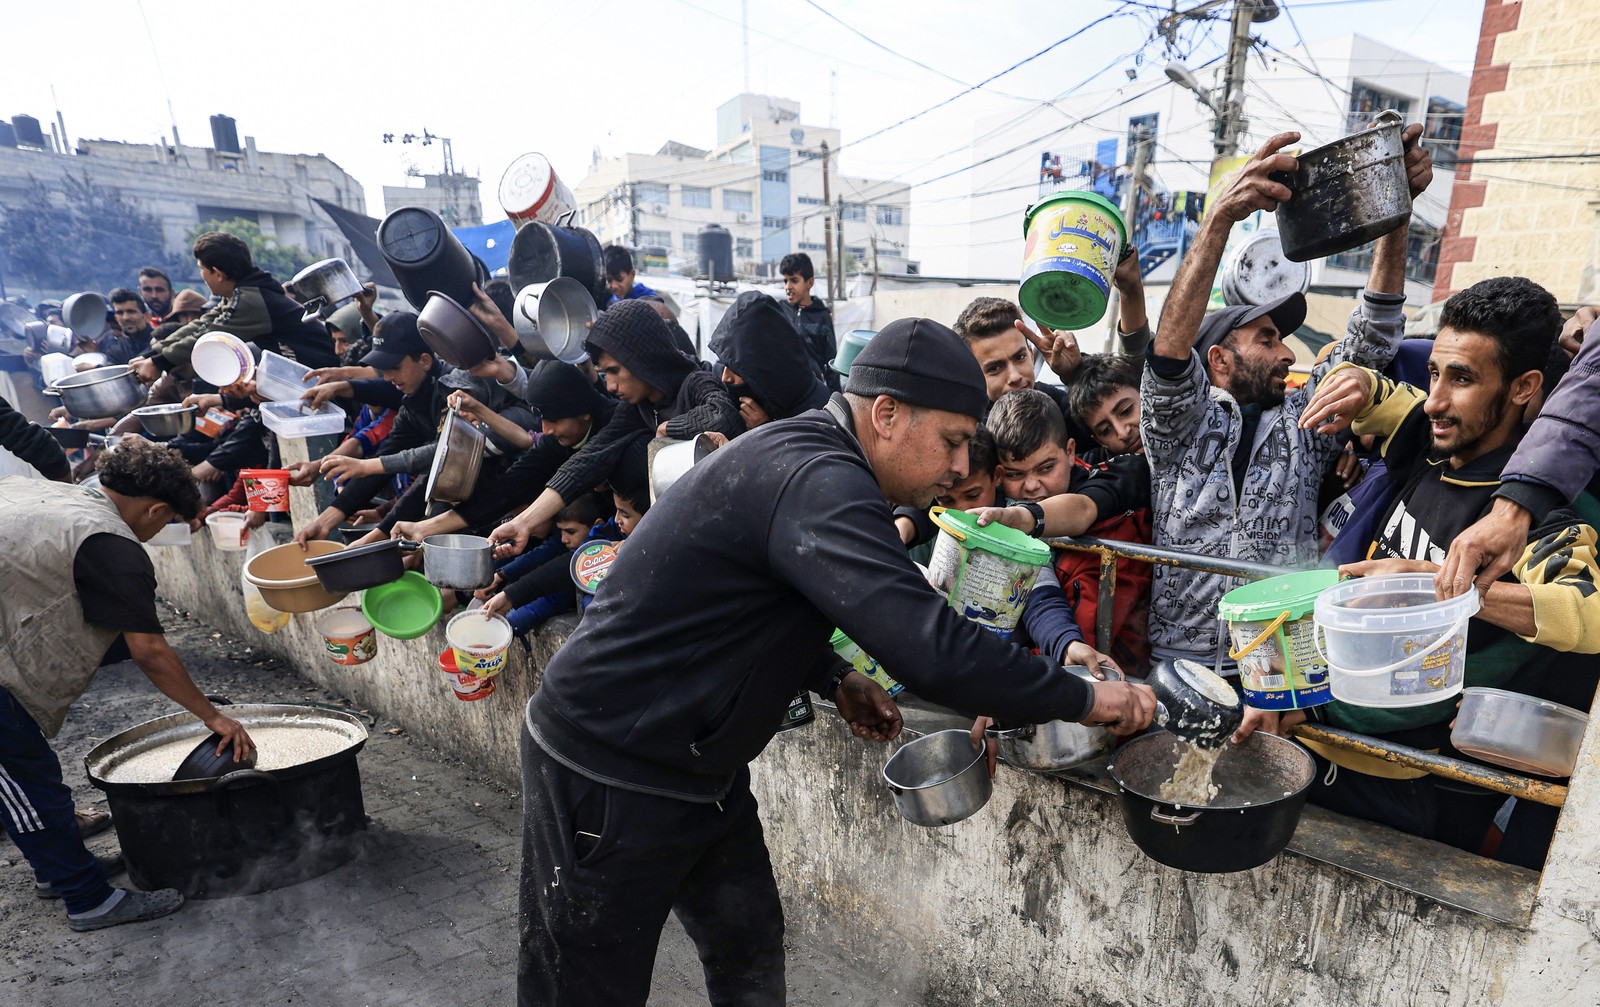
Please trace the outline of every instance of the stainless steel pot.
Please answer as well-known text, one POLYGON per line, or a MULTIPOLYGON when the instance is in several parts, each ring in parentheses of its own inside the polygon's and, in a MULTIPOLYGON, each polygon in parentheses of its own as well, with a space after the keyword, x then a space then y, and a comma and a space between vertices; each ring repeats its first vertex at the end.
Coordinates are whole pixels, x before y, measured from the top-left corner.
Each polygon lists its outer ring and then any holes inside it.
POLYGON ((494 578, 494 566, 492 548, 488 540, 480 536, 457 534, 427 536, 422 542, 424 571, 429 582, 440 588, 471 591, 488 586, 494 578))
POLYGON ((715 450, 715 443, 704 433, 691 440, 681 441, 665 438, 655 438, 648 446, 647 461, 651 506, 694 465, 715 450))
POLYGON ((429 501, 453 503, 461 503, 471 495, 481 467, 486 437, 481 430, 460 416, 457 410, 451 408, 446 415, 437 444, 426 489, 426 496, 429 501))
POLYGON ((70 414, 80 419, 99 419, 120 417, 146 399, 146 389, 126 365, 112 365, 69 375, 54 382, 45 390, 44 394, 59 397, 70 414))
POLYGON ((304 309, 303 322, 318 318, 326 319, 335 308, 360 294, 363 286, 343 258, 329 258, 310 264, 293 277, 291 284, 304 309))
POLYGON ((96 291, 85 291, 68 296, 62 304, 62 317, 76 338, 83 340, 93 340, 99 337, 107 327, 110 308, 106 299, 96 291))
POLYGON ((513 321, 522 347, 534 357, 571 364, 581 363, 587 356, 586 341, 589 327, 598 317, 593 298, 583 285, 568 277, 559 277, 547 283, 531 284, 518 292, 513 315, 513 321))
POLYGON ((1411 199, 1404 162, 1403 119, 1397 111, 1387 110, 1375 117, 1373 127, 1341 138, 1297 156, 1298 167, 1294 174, 1275 172, 1269 177, 1289 187, 1294 196, 1275 211, 1285 258, 1297 263, 1328 256, 1362 245, 1407 224, 1411 213, 1411 199))
POLYGON ((908 822, 925 827, 937 827, 961 821, 973 815, 986 804, 992 793, 992 781, 988 776, 984 745, 974 746, 969 732, 961 729, 950 729, 929 734, 905 744, 890 758, 882 773, 900 813, 908 822))
POLYGON ((496 340, 468 309, 442 292, 430 291, 429 296, 418 316, 417 323, 419 333, 434 355, 459 368, 466 369, 493 358, 499 349, 496 340))
MULTIPOLYGON (((1010 766, 1038 771, 1055 771, 1076 766, 1111 752, 1116 747, 1116 738, 1108 729, 1057 720, 1036 725, 1008 728, 997 725, 987 733, 997 740, 1000 755, 1010 766)), ((1068 665, 1067 670, 1087 680, 1093 680, 1087 669, 1068 665)), ((1123 677, 1108 667, 1105 680, 1115 681, 1123 677)))
POLYGON ((146 406, 134 409, 132 413, 139 421, 147 433, 154 438, 166 440, 190 432, 194 426, 197 409, 193 404, 187 406, 175 403, 146 406))

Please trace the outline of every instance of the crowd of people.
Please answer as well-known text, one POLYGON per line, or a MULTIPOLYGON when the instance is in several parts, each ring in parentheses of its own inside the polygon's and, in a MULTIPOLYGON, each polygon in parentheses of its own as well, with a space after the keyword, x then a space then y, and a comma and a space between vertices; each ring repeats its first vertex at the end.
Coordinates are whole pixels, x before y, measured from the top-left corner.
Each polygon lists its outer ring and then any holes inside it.
MULTIPOLYGON (((1380 238, 1349 326, 1298 383, 1286 339, 1306 320, 1305 296, 1206 310, 1231 225, 1291 197, 1273 173, 1294 170, 1285 133, 1268 142, 1209 207, 1152 332, 1136 253, 1117 265, 1117 347, 1085 355, 1072 334, 1030 324, 1013 301, 980 296, 949 322, 902 318, 883 327, 844 371, 808 256, 783 258, 784 298, 746 291, 728 307, 701 361, 668 304, 638 279, 625 249, 605 250, 612 302, 593 323, 581 365, 536 359, 518 342, 503 281, 479 289, 470 310, 503 352, 465 371, 434 355, 410 310, 376 313, 373 289, 324 320, 311 319, 236 237, 206 233, 193 246, 209 302, 151 269, 109 295, 115 320, 88 350, 128 364, 158 402, 188 402, 226 418, 223 428, 104 454, 99 479, 117 500, 156 501, 186 521, 243 503, 236 472, 281 461, 251 382, 210 389, 187 366, 196 339, 216 329, 313 367, 309 403, 342 405, 351 422, 337 445, 289 468, 294 486, 326 485, 321 512, 294 532, 299 543, 340 534, 353 543, 468 531, 495 543, 499 574, 477 598, 521 633, 585 604, 580 628, 553 660, 525 716, 522 998, 528 1003, 641 1002, 661 921, 676 910, 701 948, 712 991, 782 990, 782 921, 745 767, 774 733, 786 701, 805 687, 833 701, 859 737, 888 740, 901 728, 893 701, 826 646, 838 627, 920 697, 980 716, 1089 721, 1129 734, 1149 727, 1155 702, 1147 687, 1113 680, 1182 658, 1234 675, 1217 609, 1235 579, 1119 559, 1108 639, 1099 639, 1099 557, 1061 549, 1033 583, 1018 632, 1008 642, 973 628, 941 603, 914 566, 936 534, 929 506, 959 508, 1038 537, 1090 535, 1296 570, 1335 564, 1345 576, 1434 572, 1441 597, 1479 590, 1483 601, 1468 638, 1467 684, 1495 685, 1589 709, 1600 637, 1595 499, 1586 492, 1600 458, 1590 308, 1565 323, 1554 296, 1527 279, 1497 276, 1449 297, 1435 339, 1404 338, 1405 227, 1380 238), (486 459, 472 491, 455 504, 430 503, 424 488, 443 422, 453 411, 487 430, 486 459), (650 442, 705 435, 721 446, 652 506, 650 442), (594 538, 624 543, 610 577, 589 605, 567 575, 571 552, 594 538), (132 449, 159 478, 142 481, 112 460, 132 449), (204 496, 170 489, 181 469, 204 496), (1347 517, 1334 529, 1322 517, 1337 503, 1347 517), (1061 673, 1062 664, 1090 668, 1092 681, 1061 673), (1062 383, 1038 381, 1041 360, 1062 383)), ((1553 833, 1555 809, 1503 797, 1337 750, 1320 750, 1311 801, 1475 852, 1538 868, 1553 833)), ((1239 733, 1284 731, 1305 717, 1450 755, 1448 707, 1373 710, 1336 702, 1289 714, 1250 710, 1239 733)), ((39 877, 65 894, 76 927, 111 899, 82 856, 39 877)), ((66 473, 31 430, 0 411, 0 436, 50 479, 66 473)), ((0 664, 0 683, 48 734, 62 710, 33 704, 20 675, 0 664)), ((1432 162, 1414 125, 1404 132, 1413 199, 1430 185, 1432 162)), ((124 582, 154 587, 149 564, 118 550, 124 582)), ((89 626, 149 634, 150 622, 102 623, 86 601, 89 626)), ((73 822, 58 793, 50 801, 58 830, 73 822)))

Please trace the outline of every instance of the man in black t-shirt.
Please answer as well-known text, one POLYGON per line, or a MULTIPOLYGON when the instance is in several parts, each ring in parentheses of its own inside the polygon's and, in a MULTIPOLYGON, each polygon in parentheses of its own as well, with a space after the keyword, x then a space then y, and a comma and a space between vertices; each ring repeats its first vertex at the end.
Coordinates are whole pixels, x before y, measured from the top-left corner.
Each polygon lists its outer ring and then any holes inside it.
POLYGON ((70 705, 87 688, 99 664, 131 658, 159 690, 191 712, 221 738, 216 752, 228 751, 243 762, 254 747, 242 724, 218 712, 191 680, 180 658, 166 642, 155 605, 156 578, 143 545, 173 519, 192 521, 201 508, 198 488, 183 457, 152 441, 132 440, 98 457, 99 490, 14 477, 0 480, 0 628, 12 646, 0 653, 0 821, 34 870, 39 896, 64 900, 71 929, 85 931, 164 916, 180 907, 184 897, 173 889, 145 893, 111 887, 104 868, 84 846, 60 764, 47 739, 57 733, 70 705), (70 590, 59 574, 71 562, 70 590))

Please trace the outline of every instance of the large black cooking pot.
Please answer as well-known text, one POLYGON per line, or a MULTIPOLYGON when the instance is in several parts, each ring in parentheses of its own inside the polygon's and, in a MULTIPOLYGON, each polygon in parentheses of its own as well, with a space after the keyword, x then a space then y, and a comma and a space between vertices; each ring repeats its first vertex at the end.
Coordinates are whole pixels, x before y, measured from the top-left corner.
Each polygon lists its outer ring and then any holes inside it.
POLYGON ((227 713, 249 728, 287 726, 337 733, 349 745, 334 754, 285 769, 236 771, 220 777, 159 783, 112 782, 108 779, 127 758, 165 744, 194 745, 210 732, 190 714, 180 713, 146 722, 105 740, 84 757, 89 782, 106 793, 130 878, 140 889, 175 888, 194 899, 251 894, 293 884, 324 874, 348 861, 356 853, 355 834, 365 830, 366 820, 356 757, 368 735, 362 723, 348 714, 290 705, 242 704, 229 706, 227 713))
POLYGON ((1284 257, 1295 263, 1332 255, 1365 244, 1408 223, 1412 204, 1404 160, 1403 117, 1396 111, 1386 110, 1375 117, 1373 126, 1296 156, 1297 169, 1294 173, 1274 172, 1269 176, 1292 190, 1292 198, 1278 207, 1276 215, 1284 257))
POLYGON ((566 276, 582 284, 594 299, 597 307, 603 310, 610 302, 611 294, 606 285, 601 246, 595 236, 585 228, 556 226, 533 220, 522 227, 514 237, 507 265, 508 277, 514 289, 519 291, 530 285, 550 282, 560 276, 566 276))
POLYGON ((471 305, 475 299, 471 284, 485 285, 489 277, 483 263, 466 248, 436 213, 426 208, 408 206, 399 208, 383 219, 377 233, 379 247, 408 302, 420 311, 427 302, 430 291, 442 291, 460 304, 471 305))
POLYGON ((1313 758, 1297 743, 1257 731, 1243 745, 1227 745, 1217 762, 1212 781, 1221 787, 1215 799, 1200 807, 1180 806, 1160 799, 1160 785, 1172 777, 1184 743, 1168 732, 1150 733, 1123 746, 1114 756, 1109 770, 1120 787, 1119 806, 1130 837, 1147 856, 1165 865, 1189 872, 1222 873, 1248 870, 1266 864, 1286 847, 1298 823, 1315 770, 1313 758))

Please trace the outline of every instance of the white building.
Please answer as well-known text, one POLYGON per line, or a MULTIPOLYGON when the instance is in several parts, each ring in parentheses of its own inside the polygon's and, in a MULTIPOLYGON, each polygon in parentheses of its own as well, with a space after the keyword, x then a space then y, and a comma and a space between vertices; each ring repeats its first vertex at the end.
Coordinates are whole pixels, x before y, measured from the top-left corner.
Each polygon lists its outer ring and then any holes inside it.
MULTIPOLYGON (((631 154, 597 159, 573 190, 579 209, 578 222, 593 231, 602 244, 665 247, 693 263, 699 227, 712 222, 727 227, 734 239, 735 269, 744 274, 771 272, 785 254, 802 250, 810 255, 819 274, 826 270, 825 206, 822 150, 838 151, 841 141, 838 129, 802 124, 799 102, 743 93, 717 109, 717 146, 708 150, 668 141, 656 154, 631 154)), ((830 157, 829 198, 840 205, 847 271, 916 272, 909 250, 910 193, 908 185, 840 175, 838 156, 830 157)))
MULTIPOLYGON (((1146 276, 1156 296, 1175 271, 1178 249, 1182 244, 1184 192, 1204 194, 1212 166, 1212 114, 1194 94, 1149 71, 1118 89, 1072 96, 1056 104, 1078 124, 1039 135, 1061 116, 1048 111, 1005 127, 1002 118, 978 124, 970 155, 985 170, 970 173, 966 198, 943 212, 968 221, 965 244, 966 276, 1015 278, 1020 270, 1024 240, 1021 223, 1024 210, 1043 190, 1090 187, 1097 178, 1121 205, 1132 156, 1130 137, 1139 126, 1152 131, 1155 141, 1148 175, 1158 205, 1168 205, 1167 220, 1136 224, 1136 238, 1147 261, 1170 254, 1146 276), (1062 178, 1040 179, 1044 157, 1059 158, 1062 178)), ((1414 207, 1407 288, 1409 304, 1428 304, 1454 173, 1451 166, 1469 83, 1468 77, 1358 34, 1314 42, 1282 53, 1266 50, 1267 67, 1253 54, 1248 62, 1244 112, 1249 124, 1240 141, 1240 155, 1249 155, 1273 134, 1294 128, 1304 135, 1299 149, 1309 149, 1359 128, 1379 109, 1397 108, 1409 122, 1424 121, 1436 165, 1435 182, 1414 207)), ((1311 289, 1329 293, 1351 292, 1362 285, 1371 252, 1361 249, 1312 262, 1311 289)), ((1194 71, 1203 86, 1213 88, 1221 83, 1220 64, 1194 71)))
POLYGON ((467 173, 455 171, 448 174, 417 174, 408 176, 422 179, 422 186, 383 186, 383 195, 385 216, 404 206, 415 206, 433 210, 450 227, 477 226, 484 223, 481 203, 479 179, 467 173))

